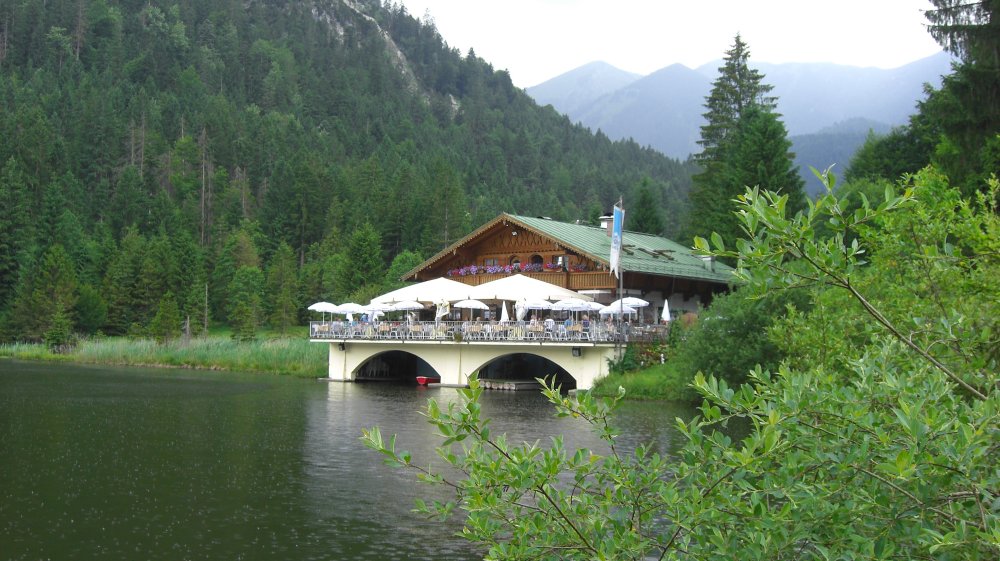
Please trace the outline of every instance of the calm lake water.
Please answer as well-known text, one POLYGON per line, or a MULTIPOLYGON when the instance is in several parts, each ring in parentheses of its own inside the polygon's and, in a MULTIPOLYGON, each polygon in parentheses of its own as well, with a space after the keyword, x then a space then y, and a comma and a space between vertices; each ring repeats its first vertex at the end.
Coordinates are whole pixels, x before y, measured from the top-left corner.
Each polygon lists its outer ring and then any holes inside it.
MULTIPOLYGON (((430 396, 444 402, 458 399, 456 390, 373 383, 344 384, 246 374, 46 364, 0 360, 0 558, 8 560, 81 560, 132 559, 157 560, 436 560, 481 559, 481 552, 453 535, 459 527, 425 521, 411 511, 415 497, 431 498, 441 491, 416 482, 413 474, 389 468, 359 441, 362 428, 378 425, 424 465, 435 461, 433 447, 440 441, 419 413, 430 396)), ((603 447, 580 421, 554 418, 551 406, 536 392, 486 392, 482 410, 493 419, 493 433, 506 432, 512 441, 532 441, 563 433, 568 447, 603 447)), ((680 446, 681 438, 673 429, 673 419, 695 414, 687 405, 661 403, 628 403, 616 417, 624 448, 648 441, 663 453, 680 446)))

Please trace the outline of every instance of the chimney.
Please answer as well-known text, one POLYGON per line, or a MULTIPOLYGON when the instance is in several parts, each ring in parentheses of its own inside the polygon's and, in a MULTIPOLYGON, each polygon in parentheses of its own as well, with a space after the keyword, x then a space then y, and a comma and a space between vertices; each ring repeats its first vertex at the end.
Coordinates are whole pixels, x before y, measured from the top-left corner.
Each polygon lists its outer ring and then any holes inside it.
POLYGON ((600 227, 605 229, 608 237, 612 237, 613 221, 613 215, 610 213, 606 213, 599 218, 600 223, 600 227))

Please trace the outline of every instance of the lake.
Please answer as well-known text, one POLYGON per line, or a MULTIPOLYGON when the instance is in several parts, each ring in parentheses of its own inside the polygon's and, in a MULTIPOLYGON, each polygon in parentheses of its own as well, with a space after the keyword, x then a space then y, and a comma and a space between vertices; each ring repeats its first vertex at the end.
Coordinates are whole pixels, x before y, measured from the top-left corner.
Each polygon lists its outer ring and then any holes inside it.
MULTIPOLYGON (((360 442, 362 428, 380 425, 384 434, 398 434, 398 447, 411 451, 421 465, 436 462, 433 447, 440 442, 420 413, 430 397, 446 402, 459 399, 455 389, 377 383, 333 383, 251 374, 70 365, 0 360, 0 558, 12 560, 64 559, 227 560, 449 560, 480 559, 483 553, 454 535, 460 526, 428 521, 411 512, 416 497, 443 498, 443 491, 417 483, 413 473, 391 469, 360 442)), ((538 392, 486 392, 481 404, 495 434, 503 431, 515 442, 565 435, 567 447, 604 448, 581 420, 555 418, 548 402, 538 392)), ((670 452, 683 443, 673 428, 675 417, 689 418, 696 412, 684 403, 628 403, 615 415, 624 449, 649 441, 659 452, 670 452)))

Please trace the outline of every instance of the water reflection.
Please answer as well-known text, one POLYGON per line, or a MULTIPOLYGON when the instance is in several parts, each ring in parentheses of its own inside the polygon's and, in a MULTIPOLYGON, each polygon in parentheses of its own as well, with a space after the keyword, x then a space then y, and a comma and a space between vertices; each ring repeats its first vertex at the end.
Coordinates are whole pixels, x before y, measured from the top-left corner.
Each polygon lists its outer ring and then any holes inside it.
MULTIPOLYGON (((359 439, 363 428, 379 425, 385 434, 398 434, 398 443, 424 465, 441 465, 433 450, 440 440, 420 413, 430 396, 445 404, 459 399, 457 390, 383 384, 324 383, 253 375, 128 368, 87 367, 0 361, 0 550, 4 559, 332 559, 408 559, 440 561, 481 558, 483 553, 452 535, 460 528, 423 520, 411 510, 416 497, 448 497, 444 490, 417 483, 412 473, 384 467, 378 454, 363 447, 359 439)), ((483 414, 491 418, 494 433, 506 432, 512 442, 541 440, 563 434, 568 447, 604 448, 580 419, 555 419, 551 405, 537 392, 486 392, 482 400, 483 414)), ((647 440, 663 453, 679 445, 673 425, 674 416, 689 417, 693 411, 669 404, 628 404, 615 417, 624 450, 647 440)))

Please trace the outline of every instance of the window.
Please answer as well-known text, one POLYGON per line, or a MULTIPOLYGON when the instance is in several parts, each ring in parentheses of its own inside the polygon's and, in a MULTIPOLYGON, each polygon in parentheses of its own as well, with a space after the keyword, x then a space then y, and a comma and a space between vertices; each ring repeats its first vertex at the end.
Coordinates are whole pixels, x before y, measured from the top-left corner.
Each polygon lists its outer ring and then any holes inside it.
POLYGON ((531 259, 531 263, 539 265, 543 264, 544 260, 541 256, 536 254, 537 255, 532 255, 531 259))
POLYGON ((498 259, 494 258, 488 258, 484 259, 484 266, 496 266, 500 263, 498 263, 498 259))
POLYGON ((518 256, 511 256, 509 259, 509 264, 513 266, 517 265, 519 266, 521 262, 518 256))

